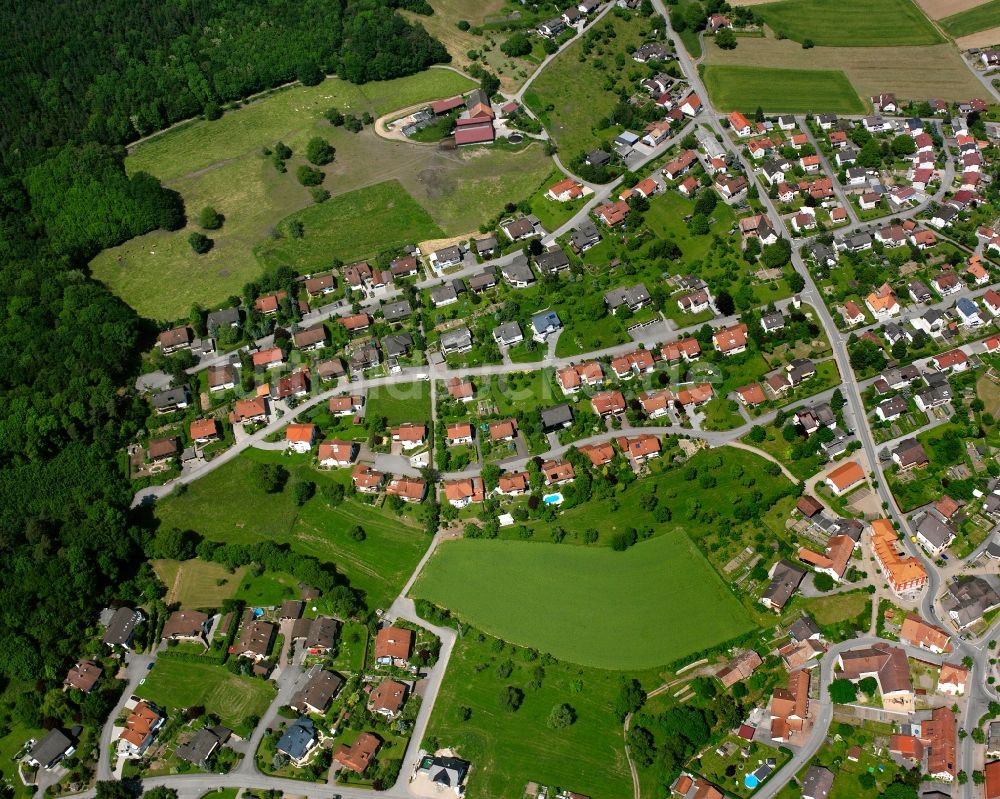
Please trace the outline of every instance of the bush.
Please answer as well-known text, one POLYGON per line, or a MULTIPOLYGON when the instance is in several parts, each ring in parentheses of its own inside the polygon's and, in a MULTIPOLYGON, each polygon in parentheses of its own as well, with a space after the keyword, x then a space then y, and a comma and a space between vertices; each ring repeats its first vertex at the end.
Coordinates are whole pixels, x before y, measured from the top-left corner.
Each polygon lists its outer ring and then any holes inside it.
POLYGON ((500 47, 501 52, 511 57, 517 57, 526 55, 530 53, 532 49, 532 43, 524 33, 519 32, 514 34, 503 43, 500 47))
POLYGON ((307 165, 302 165, 297 168, 296 176, 299 182, 304 186, 317 186, 323 182, 324 178, 323 172, 307 165))
POLYGON ((217 230, 223 225, 223 217, 213 206, 206 206, 199 211, 198 222, 199 226, 207 230, 217 230))
POLYGON ((301 481, 295 483, 293 487, 293 495, 294 501, 297 506, 302 506, 316 494, 316 486, 314 482, 308 481, 301 481))
POLYGON ((547 726, 552 729, 563 729, 572 725, 576 719, 576 711, 569 705, 564 703, 553 707, 547 721, 547 726))
POLYGON ((189 244, 194 252, 198 254, 204 254, 208 252, 212 249, 214 242, 210 238, 199 232, 192 232, 188 238, 189 244))
POLYGON ((335 154, 335 149, 329 142, 322 138, 317 136, 310 139, 307 145, 306 154, 307 159, 314 165, 321 166, 328 164, 334 160, 335 154))
POLYGON ((469 22, 465 20, 459 20, 456 24, 457 28, 462 31, 468 31, 471 26, 469 22))

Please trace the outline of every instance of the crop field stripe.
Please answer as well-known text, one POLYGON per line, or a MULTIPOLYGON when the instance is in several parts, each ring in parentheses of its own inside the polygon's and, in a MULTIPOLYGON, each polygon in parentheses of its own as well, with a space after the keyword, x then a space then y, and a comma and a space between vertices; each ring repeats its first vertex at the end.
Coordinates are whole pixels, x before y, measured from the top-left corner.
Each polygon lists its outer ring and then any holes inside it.
POLYGON ((863 113, 865 108, 844 72, 831 70, 806 70, 772 69, 766 67, 706 65, 703 72, 704 80, 714 106, 721 111, 738 110, 753 112, 759 105, 767 112, 805 113, 814 112, 863 113))

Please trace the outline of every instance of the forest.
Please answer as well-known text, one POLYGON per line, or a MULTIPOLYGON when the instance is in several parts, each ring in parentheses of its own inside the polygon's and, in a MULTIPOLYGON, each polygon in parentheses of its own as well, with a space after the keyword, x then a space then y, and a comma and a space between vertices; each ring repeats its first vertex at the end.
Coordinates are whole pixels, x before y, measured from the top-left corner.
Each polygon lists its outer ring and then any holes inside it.
MULTIPOLYGON (((140 427, 147 410, 132 388, 143 351, 152 345, 156 330, 87 273, 87 264, 101 250, 158 228, 173 230, 186 224, 183 200, 147 173, 125 174, 123 143, 194 115, 220 115, 223 105, 295 79, 314 84, 331 72, 358 83, 410 74, 449 57, 439 43, 396 13, 398 6, 427 15, 432 9, 422 0, 171 0, 70 0, 56 7, 31 0, 18 0, 0 11, 7 34, 0 58, 6 76, 0 87, 0 241, 0 343, 5 365, 0 374, 0 599, 0 679, 30 680, 40 690, 61 680, 102 605, 115 601, 139 603, 161 595, 162 588, 143 558, 154 542, 145 514, 133 512, 123 449, 140 427)), ((215 552, 219 558, 285 557, 281 552, 215 552)))
POLYGON ((0 10, 6 45, 0 50, 0 120, 0 151, 6 161, 20 162, 37 157, 45 148, 82 139, 120 145, 196 115, 217 116, 224 105, 296 79, 313 86, 329 73, 357 83, 403 76, 450 59, 445 49, 419 26, 408 24, 394 9, 399 7, 425 14, 432 12, 424 0, 124 0, 69 0, 56 6, 36 0, 16 0, 0 10))

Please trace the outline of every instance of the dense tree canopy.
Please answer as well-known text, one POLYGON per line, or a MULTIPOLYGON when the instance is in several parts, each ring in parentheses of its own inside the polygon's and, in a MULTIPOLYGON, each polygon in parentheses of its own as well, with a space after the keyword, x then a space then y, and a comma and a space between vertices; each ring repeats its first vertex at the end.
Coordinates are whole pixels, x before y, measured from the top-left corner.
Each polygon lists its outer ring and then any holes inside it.
POLYGON ((120 145, 177 121, 201 114, 216 116, 220 105, 296 79, 315 84, 326 73, 335 73, 355 83, 403 76, 450 59, 441 44, 394 12, 398 5, 426 14, 430 9, 423 1, 363 0, 269 0, 217 0, 211 3, 161 2, 157 0, 66 0, 54 14, 50 6, 36 0, 16 0, 1 11, 6 38, 0 57, 4 80, 0 86, 0 154, 13 161, 36 156, 43 148, 82 138, 120 145))
MULTIPOLYGON (((66 1, 56 13, 36 0, 18 0, 1 10, 6 36, 0 58, 5 77, 0 90, 0 297, 6 311, 0 324, 4 362, 0 382, 0 555, 5 567, 0 574, 0 674, 25 679, 57 678, 79 654, 79 635, 93 625, 100 605, 116 600, 140 604, 162 594, 143 555, 189 556, 197 538, 186 531, 161 531, 156 537, 129 508, 132 495, 122 450, 142 426, 148 409, 132 390, 141 351, 152 344, 154 328, 87 274, 87 264, 99 251, 158 228, 177 230, 186 223, 182 199, 146 173, 125 174, 123 143, 195 114, 217 119, 224 104, 294 79, 316 84, 330 71, 357 82, 408 75, 449 57, 441 45, 395 12, 396 7, 431 14, 426 0, 217 0, 211 3, 128 0, 66 1)), ((291 573, 323 590, 347 616, 359 607, 359 596, 327 565, 275 546, 220 547, 200 542, 198 555, 229 564, 257 563, 291 573)), ((198 217, 204 229, 217 229, 223 218, 209 207, 198 217)), ((282 162, 292 153, 280 143, 275 150, 282 162)), ((112 796, 107 785, 98 784, 98 795, 112 796)), ((194 244, 211 243, 199 232, 194 244)))

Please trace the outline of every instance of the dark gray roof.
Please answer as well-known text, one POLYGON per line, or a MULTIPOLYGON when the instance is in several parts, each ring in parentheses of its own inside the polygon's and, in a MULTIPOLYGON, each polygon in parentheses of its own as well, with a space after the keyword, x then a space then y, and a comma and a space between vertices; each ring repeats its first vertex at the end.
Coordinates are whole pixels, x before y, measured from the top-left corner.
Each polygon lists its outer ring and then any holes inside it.
POLYGON ((458 294, 454 286, 451 283, 433 288, 430 293, 432 302, 436 305, 446 302, 457 300, 458 294))
POLYGON ((564 251, 558 247, 543 253, 536 258, 536 262, 540 272, 543 274, 551 274, 559 271, 569 266, 569 261, 564 251))
POLYGON ((206 727, 197 731, 191 740, 178 746, 175 751, 176 758, 198 765, 205 763, 215 750, 227 741, 231 733, 228 728, 220 726, 211 728, 206 727))
POLYGON ((310 678, 304 687, 293 696, 290 706, 300 712, 307 712, 308 707, 316 708, 322 711, 326 709, 332 699, 339 690, 344 681, 338 674, 324 670, 320 670, 310 678))
POLYGON ((382 339, 382 347, 387 357, 398 357, 406 354, 413 347, 413 337, 408 333, 403 333, 386 336, 382 339))
POLYGON ((834 778, 834 774, 827 769, 816 765, 809 767, 802 786, 802 795, 814 799, 827 799, 833 786, 834 778))
POLYGON ((443 333, 440 338, 440 343, 443 350, 454 350, 467 348, 472 345, 472 334, 468 327, 463 326, 443 333))
POLYGON ((543 409, 540 415, 543 428, 547 430, 562 427, 564 424, 572 422, 573 416, 572 410, 569 405, 564 403, 550 408, 543 409))
POLYGON ((173 407, 179 404, 188 402, 190 395, 187 385, 174 388, 172 388, 154 395, 152 402, 155 408, 160 409, 173 407))
POLYGON ((775 607, 782 608, 787 602, 798 587, 806 573, 805 569, 799 567, 783 558, 775 564, 770 583, 762 595, 762 599, 766 599, 775 607))
POLYGON ((309 751, 310 747, 316 736, 314 724, 309 718, 300 718, 289 726, 278 742, 277 750, 284 753, 294 760, 300 759, 309 751))
POLYGON ((963 628, 977 621, 987 612, 1000 604, 1000 598, 993 584, 982 577, 976 576, 970 576, 954 582, 948 586, 948 592, 941 603, 956 622, 963 628))
POLYGON ((32 759, 39 763, 42 767, 47 768, 51 766, 59 760, 73 744, 69 737, 59 729, 51 729, 32 749, 30 755, 32 759))
POLYGON ((210 334, 212 331, 213 327, 219 328, 239 324, 240 320, 239 308, 232 307, 222 309, 208 313, 206 324, 210 334))
POLYGON ((819 636, 821 632, 818 626, 812 618, 804 614, 789 626, 789 633, 797 642, 819 636))
POLYGON ((135 626, 143 619, 141 612, 128 607, 120 607, 115 612, 107 626, 102 641, 109 646, 127 646, 131 641, 135 626))
POLYGON ((400 301, 389 303, 382 307, 383 314, 386 321, 393 322, 401 320, 410 316, 412 312, 412 308, 408 300, 401 300, 400 301))
POLYGON ((494 329, 493 334, 495 339, 500 342, 511 341, 515 339, 522 338, 523 334, 519 325, 516 321, 511 321, 500 325, 494 329))
POLYGON ((571 236, 571 243, 578 249, 582 249, 595 242, 600 240, 600 234, 594 222, 588 218, 575 229, 571 236))

